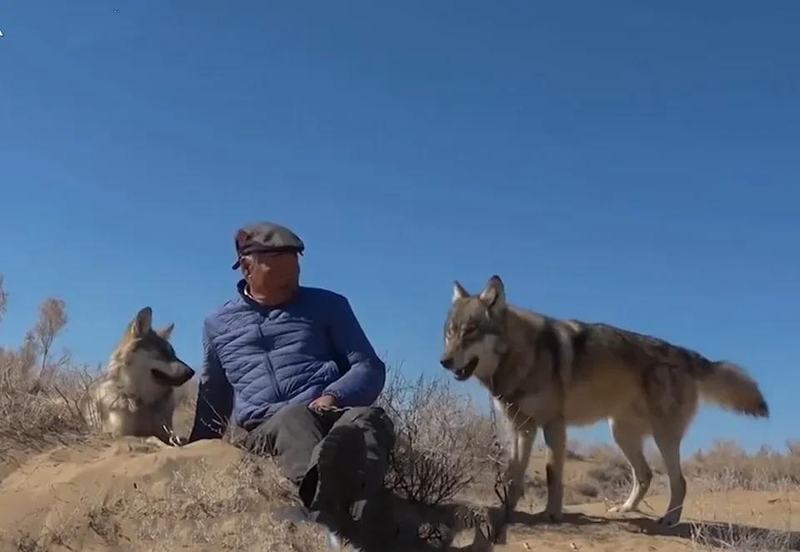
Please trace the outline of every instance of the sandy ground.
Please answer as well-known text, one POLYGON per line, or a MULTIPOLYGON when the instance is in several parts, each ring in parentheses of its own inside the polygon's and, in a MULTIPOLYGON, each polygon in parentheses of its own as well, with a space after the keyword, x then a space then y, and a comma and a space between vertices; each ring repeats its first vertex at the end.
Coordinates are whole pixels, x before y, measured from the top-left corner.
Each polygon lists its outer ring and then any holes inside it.
MULTIPOLYGON (((688 496, 682 524, 668 532, 659 530, 654 523, 655 513, 617 515, 607 513, 605 505, 597 503, 566 507, 565 521, 558 525, 536 523, 532 515, 520 514, 508 537, 508 544, 495 547, 496 551, 548 550, 592 550, 614 552, 692 550, 712 544, 711 539, 717 538, 738 543, 737 548, 743 550, 788 549, 797 547, 799 534, 791 534, 791 529, 800 526, 800 493, 774 493, 739 491, 721 493, 695 494, 688 496), (695 539, 693 543, 693 531, 702 531, 695 539), (766 533, 763 529, 771 529, 775 532, 766 533), (789 538, 795 540, 791 548, 789 538)), ((658 513, 665 508, 669 497, 662 495, 647 498, 647 503, 658 513)))
MULTIPOLYGON (((159 449, 135 439, 65 447, 26 457, 18 454, 13 462, 7 457, 0 470, 0 549, 27 552, 82 550, 88 552, 120 550, 217 550, 221 549, 290 550, 277 544, 251 547, 230 538, 219 538, 219 532, 243 532, 245 518, 253 520, 249 527, 271 523, 264 516, 274 502, 274 491, 244 496, 248 482, 230 471, 242 459, 238 450, 222 442, 202 442, 178 449, 159 449), (206 548, 201 542, 213 542, 206 548)), ((737 542, 740 550, 787 549, 794 538, 793 548, 800 548, 800 538, 790 531, 800 526, 800 493, 734 491, 719 493, 692 492, 691 482, 683 524, 667 534, 657 531, 652 519, 665 508, 667 497, 660 493, 646 498, 645 514, 609 515, 603 502, 567 505, 565 520, 559 525, 541 523, 532 513, 540 508, 529 501, 515 519, 504 544, 494 546, 496 551, 548 550, 657 551, 697 549, 702 544, 703 534, 737 542), (693 537, 693 522, 703 522, 700 536, 693 537), (765 537, 764 529, 775 530, 765 537)), ((591 469, 592 462, 572 460, 566 470, 572 478, 580 478, 582 470, 591 469)), ((542 459, 536 459, 530 475, 535 479, 542 459)), ((460 550, 476 550, 462 541, 460 550)))

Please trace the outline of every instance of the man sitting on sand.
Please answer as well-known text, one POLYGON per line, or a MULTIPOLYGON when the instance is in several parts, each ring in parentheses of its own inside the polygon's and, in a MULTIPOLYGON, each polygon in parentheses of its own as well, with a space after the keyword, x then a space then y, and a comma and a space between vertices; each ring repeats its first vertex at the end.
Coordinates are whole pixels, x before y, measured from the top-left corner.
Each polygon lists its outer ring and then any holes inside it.
POLYGON ((299 496, 311 519, 327 524, 335 533, 346 533, 345 527, 362 516, 366 502, 381 490, 395 436, 392 422, 381 408, 372 406, 385 384, 385 365, 376 354, 345 297, 330 290, 299 285, 299 256, 305 247, 298 235, 281 225, 264 221, 243 227, 235 235, 236 262, 232 268, 240 268, 244 278, 238 282, 238 294, 204 319, 203 329, 204 360, 200 375, 196 415, 189 442, 222 436, 231 416, 248 434, 244 444, 249 451, 271 455, 284 475, 297 485, 299 496))

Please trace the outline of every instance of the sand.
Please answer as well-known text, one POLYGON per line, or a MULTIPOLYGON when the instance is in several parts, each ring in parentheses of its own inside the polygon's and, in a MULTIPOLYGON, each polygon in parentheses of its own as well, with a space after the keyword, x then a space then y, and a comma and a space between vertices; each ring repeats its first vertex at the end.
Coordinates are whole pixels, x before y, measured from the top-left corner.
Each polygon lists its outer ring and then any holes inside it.
MULTIPOLYGON (((61 447, 39 454, 5 454, 0 467, 0 549, 28 552, 77 550, 88 552, 127 550, 320 550, 321 534, 314 528, 298 530, 287 526, 276 527, 268 514, 277 501, 284 500, 289 492, 274 478, 270 486, 259 488, 252 476, 254 467, 245 462, 239 450, 221 441, 200 442, 181 448, 161 449, 136 438, 117 441, 101 441, 61 447)), ((538 507, 528 501, 509 529, 506 543, 494 547, 498 552, 531 550, 664 551, 697 549, 705 538, 723 537, 743 550, 800 548, 800 537, 790 531, 800 525, 800 493, 795 491, 761 492, 738 490, 723 492, 693 492, 691 483, 682 525, 670 531, 659 531, 652 520, 665 509, 667 498, 663 493, 646 498, 643 514, 610 514, 602 502, 568 505, 563 523, 547 525, 532 514, 538 507), (699 537, 694 522, 702 522, 699 537)), ((572 460, 567 468, 572 477, 591 466, 591 462, 572 460)), ((476 550, 462 541, 460 550, 476 550)), ((534 463, 531 475, 542 468, 534 463)))

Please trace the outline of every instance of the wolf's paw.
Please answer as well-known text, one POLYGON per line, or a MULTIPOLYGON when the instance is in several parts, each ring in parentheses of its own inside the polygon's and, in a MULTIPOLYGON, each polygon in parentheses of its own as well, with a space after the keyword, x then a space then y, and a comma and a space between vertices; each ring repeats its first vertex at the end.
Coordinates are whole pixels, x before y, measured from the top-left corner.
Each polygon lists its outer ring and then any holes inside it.
POLYGON ((677 525, 680 519, 681 515, 681 510, 673 510, 668 512, 663 516, 657 520, 657 526, 664 528, 671 528, 677 525))
POLYGON ((634 508, 627 504, 623 504, 619 505, 613 506, 607 510, 610 513, 626 513, 635 511, 634 508))
POLYGON ((544 520, 548 523, 552 523, 556 524, 561 522, 563 518, 563 513, 560 508, 551 507, 553 508, 548 508, 543 512, 543 516, 544 520))

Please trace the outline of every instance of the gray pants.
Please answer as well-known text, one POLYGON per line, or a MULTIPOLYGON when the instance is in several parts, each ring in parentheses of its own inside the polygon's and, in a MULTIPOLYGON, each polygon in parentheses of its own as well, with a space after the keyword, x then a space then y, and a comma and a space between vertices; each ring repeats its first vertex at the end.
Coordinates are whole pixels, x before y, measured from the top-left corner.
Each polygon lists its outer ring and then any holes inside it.
POLYGON ((388 465, 390 452, 394 446, 395 438, 394 425, 384 411, 378 407, 358 407, 329 411, 312 411, 305 404, 283 406, 277 413, 250 432, 245 441, 245 448, 254 453, 272 456, 284 476, 297 485, 300 497, 306 507, 311 506, 318 488, 318 477, 317 467, 326 436, 335 428, 338 433, 349 432, 350 451, 346 447, 336 453, 339 458, 335 461, 338 470, 358 470, 358 474, 343 473, 344 478, 360 482, 353 494, 353 500, 367 499, 381 490, 388 465))

